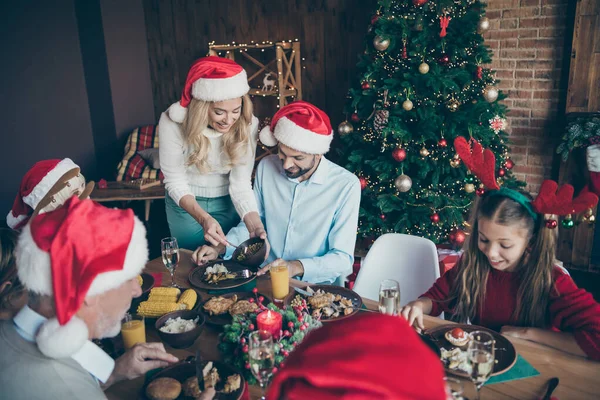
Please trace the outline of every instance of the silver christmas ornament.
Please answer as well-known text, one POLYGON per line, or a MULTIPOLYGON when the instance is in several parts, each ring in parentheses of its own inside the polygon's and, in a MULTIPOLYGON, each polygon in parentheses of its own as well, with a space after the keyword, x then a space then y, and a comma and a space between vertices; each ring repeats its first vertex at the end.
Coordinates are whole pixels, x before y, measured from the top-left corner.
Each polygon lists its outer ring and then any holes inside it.
POLYGON ((490 103, 496 101, 499 95, 498 89, 495 87, 490 85, 485 88, 483 92, 483 95, 486 101, 490 103))
POLYGON ((403 109, 407 111, 409 111, 413 109, 413 105, 412 101, 411 101, 407 99, 402 104, 403 109))
POLYGON ((419 65, 418 69, 421 74, 427 74, 429 71, 429 65, 426 63, 424 62, 419 65))
POLYGON ((489 19, 486 17, 484 17, 479 20, 478 27, 479 32, 481 32, 485 31, 489 29, 490 23, 489 19))
POLYGON ((344 136, 353 132, 353 126, 350 122, 346 121, 344 121, 338 125, 338 133, 342 136, 344 136))
POLYGON ((396 178, 394 183, 396 188, 401 192, 407 192, 411 189, 412 185, 412 181, 410 177, 404 174, 400 175, 396 178))
POLYGON ((380 51, 384 51, 388 48, 390 44, 390 39, 379 36, 375 36, 375 37, 373 41, 373 45, 376 49, 380 51))

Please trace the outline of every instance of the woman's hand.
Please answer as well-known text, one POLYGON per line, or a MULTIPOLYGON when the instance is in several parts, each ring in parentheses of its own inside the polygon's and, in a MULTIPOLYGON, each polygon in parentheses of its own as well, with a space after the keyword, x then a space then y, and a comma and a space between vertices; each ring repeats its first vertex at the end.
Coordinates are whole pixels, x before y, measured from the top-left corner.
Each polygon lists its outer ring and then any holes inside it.
POLYGON ((216 259, 220 255, 219 249, 212 246, 205 245, 198 248, 194 251, 192 255, 192 259, 195 264, 200 265, 204 264, 209 261, 216 259))
POLYGON ((202 225, 204 232, 204 239, 209 243, 214 246, 218 246, 219 244, 226 245, 226 239, 221 227, 219 223, 213 217, 207 214, 197 220, 202 225))
POLYGON ((413 326, 414 325, 423 331, 425 329, 423 319, 424 312, 422 303, 418 300, 406 304, 401 310, 399 314, 408 321, 409 325, 413 326))
POLYGON ((244 217, 244 222, 248 230, 250 238, 258 237, 264 240, 267 238, 267 234, 261 219, 257 212, 248 212, 244 217))

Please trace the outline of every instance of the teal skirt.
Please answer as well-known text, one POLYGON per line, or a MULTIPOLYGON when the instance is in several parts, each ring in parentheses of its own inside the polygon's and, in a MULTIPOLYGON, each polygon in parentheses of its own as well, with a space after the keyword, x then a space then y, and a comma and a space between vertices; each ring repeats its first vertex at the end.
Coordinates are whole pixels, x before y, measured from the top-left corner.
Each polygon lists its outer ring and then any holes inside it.
MULTIPOLYGON (((180 248, 193 250, 206 243, 204 239, 204 231, 201 225, 186 211, 173 201, 169 195, 165 196, 166 215, 171 235, 177 239, 180 248)), ((240 222, 240 218, 235 209, 229 195, 215 198, 196 197, 196 200, 200 207, 217 220, 225 234, 240 222)))

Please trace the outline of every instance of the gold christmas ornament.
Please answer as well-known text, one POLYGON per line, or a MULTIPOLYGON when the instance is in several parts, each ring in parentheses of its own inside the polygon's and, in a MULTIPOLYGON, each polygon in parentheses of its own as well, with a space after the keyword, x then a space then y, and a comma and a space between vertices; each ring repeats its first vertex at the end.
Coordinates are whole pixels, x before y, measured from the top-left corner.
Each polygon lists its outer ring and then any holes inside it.
POLYGON ((457 168, 459 167, 461 163, 460 156, 457 154, 456 153, 451 161, 450 159, 450 164, 452 168, 457 168))
POLYGON ((483 92, 483 96, 487 102, 491 103, 497 100, 499 93, 496 87, 490 85, 485 88, 483 92))
POLYGON ((403 109, 407 111, 409 111, 413 109, 413 105, 412 101, 411 101, 407 99, 402 104, 403 109))
POLYGON ((401 192, 407 192, 411 189, 412 185, 412 181, 410 177, 404 174, 400 175, 396 178, 394 183, 396 188, 401 192))
POLYGON ((471 193, 475 191, 475 187, 474 184, 465 184, 464 189, 467 193, 471 193))
POLYGON ((489 29, 490 23, 489 19, 486 17, 484 17, 480 19, 478 25, 478 31, 481 32, 485 31, 489 29))
POLYGON ((459 109, 460 103, 460 102, 453 98, 446 103, 446 105, 449 111, 454 112, 455 112, 459 109))
POLYGON ((422 157, 426 157, 429 156, 430 153, 428 149, 424 147, 420 150, 420 154, 422 157))
POLYGON ((429 71, 429 65, 426 63, 424 62, 419 65, 418 69, 421 74, 427 74, 429 71))
POLYGON ((350 122, 347 121, 341 122, 338 127, 338 133, 342 136, 344 136, 353 132, 353 126, 350 122))
POLYGON ((388 48, 390 44, 390 39, 379 36, 375 36, 373 43, 374 48, 380 51, 384 51, 388 48))

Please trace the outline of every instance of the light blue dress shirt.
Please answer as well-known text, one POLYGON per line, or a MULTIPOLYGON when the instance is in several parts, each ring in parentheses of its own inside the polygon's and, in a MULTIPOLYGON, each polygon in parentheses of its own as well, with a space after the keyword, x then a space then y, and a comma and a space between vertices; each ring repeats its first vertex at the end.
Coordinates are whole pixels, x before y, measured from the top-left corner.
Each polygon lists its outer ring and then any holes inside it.
MULTIPOLYGON (((361 191, 358 178, 343 168, 322 157, 319 165, 311 177, 303 182, 288 178, 277 155, 273 155, 263 158, 257 168, 254 189, 260 216, 267 232, 271 250, 265 265, 279 258, 289 261, 298 260, 303 264, 304 270, 303 281, 314 283, 321 283, 342 285, 347 275, 351 274, 357 230, 361 191)), ((241 243, 249 238, 249 233, 243 221, 227 233, 227 239, 234 243, 241 243)), ((225 258, 230 258, 234 249, 228 246, 225 258)))

